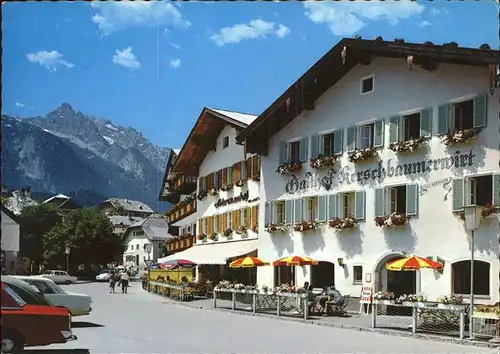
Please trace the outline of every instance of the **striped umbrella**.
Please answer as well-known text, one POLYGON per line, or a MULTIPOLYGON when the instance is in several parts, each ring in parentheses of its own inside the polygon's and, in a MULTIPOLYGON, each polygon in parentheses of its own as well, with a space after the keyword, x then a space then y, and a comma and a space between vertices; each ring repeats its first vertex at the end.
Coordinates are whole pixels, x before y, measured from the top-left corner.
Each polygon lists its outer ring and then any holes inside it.
POLYGON ((429 259, 415 256, 411 256, 413 257, 408 257, 396 260, 391 262, 386 265, 387 270, 396 271, 412 271, 425 268, 434 269, 438 270, 443 268, 442 264, 429 259))
POLYGON ((273 266, 296 266, 313 265, 317 265, 318 261, 306 256, 287 256, 289 257, 284 257, 277 260, 273 262, 273 266))
POLYGON ((261 266, 269 265, 269 262, 266 262, 256 257, 244 257, 231 262, 229 266, 232 268, 249 268, 261 266))

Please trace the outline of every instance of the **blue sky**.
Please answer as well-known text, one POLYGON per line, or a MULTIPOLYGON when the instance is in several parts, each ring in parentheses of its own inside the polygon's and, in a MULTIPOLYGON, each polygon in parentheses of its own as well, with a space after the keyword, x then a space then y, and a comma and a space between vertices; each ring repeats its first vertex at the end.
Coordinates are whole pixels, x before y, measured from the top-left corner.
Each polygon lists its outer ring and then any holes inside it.
POLYGON ((342 38, 358 34, 370 39, 380 35, 385 39, 403 38, 409 42, 423 42, 429 40, 437 44, 456 40, 461 46, 477 47, 485 42, 498 48, 498 15, 495 3, 485 0, 480 2, 373 2, 369 3, 229 2, 214 3, 124 2, 69 3, 37 2, 3 4, 3 35, 2 112, 19 116, 44 115, 64 102, 87 114, 109 119, 116 124, 135 127, 155 144, 176 148, 181 147, 203 106, 259 114, 318 59, 342 38))

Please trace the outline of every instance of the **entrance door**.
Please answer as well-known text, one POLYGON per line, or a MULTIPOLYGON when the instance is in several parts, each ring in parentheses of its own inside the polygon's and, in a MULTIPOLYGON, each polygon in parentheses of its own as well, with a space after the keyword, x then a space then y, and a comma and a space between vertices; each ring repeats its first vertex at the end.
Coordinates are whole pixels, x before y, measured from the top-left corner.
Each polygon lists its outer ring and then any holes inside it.
MULTIPOLYGON (((387 291, 394 293, 396 298, 402 295, 407 294, 416 294, 416 271, 387 271, 387 291)), ((412 316, 412 308, 396 307, 390 306, 387 310, 387 315, 406 316, 412 316)))

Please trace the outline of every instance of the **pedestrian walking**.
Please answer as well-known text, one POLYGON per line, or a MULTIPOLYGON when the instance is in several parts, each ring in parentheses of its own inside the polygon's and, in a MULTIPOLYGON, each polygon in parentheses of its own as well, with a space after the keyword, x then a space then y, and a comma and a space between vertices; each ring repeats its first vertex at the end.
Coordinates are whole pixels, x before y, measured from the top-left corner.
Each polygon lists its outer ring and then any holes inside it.
POLYGON ((127 293, 127 290, 130 277, 129 276, 126 272, 122 272, 124 273, 121 273, 121 281, 122 293, 127 293))
POLYGON ((116 279, 116 278, 115 274, 111 274, 109 280, 109 293, 115 293, 116 279))

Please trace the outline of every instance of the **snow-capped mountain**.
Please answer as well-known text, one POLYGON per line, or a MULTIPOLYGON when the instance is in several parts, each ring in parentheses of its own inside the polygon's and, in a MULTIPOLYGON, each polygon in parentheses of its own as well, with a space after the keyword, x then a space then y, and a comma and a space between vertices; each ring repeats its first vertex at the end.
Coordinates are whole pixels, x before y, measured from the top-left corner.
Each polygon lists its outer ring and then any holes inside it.
POLYGON ((156 146, 133 128, 115 125, 108 120, 88 116, 81 112, 77 112, 67 103, 63 103, 59 108, 43 117, 33 117, 21 119, 2 115, 2 183, 10 188, 31 186, 32 190, 73 195, 81 194, 81 190, 94 191, 97 196, 122 197, 143 201, 155 209, 158 207, 157 198, 170 149, 156 146))

